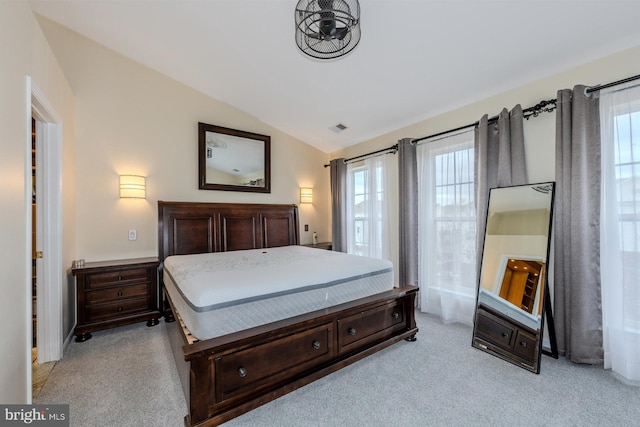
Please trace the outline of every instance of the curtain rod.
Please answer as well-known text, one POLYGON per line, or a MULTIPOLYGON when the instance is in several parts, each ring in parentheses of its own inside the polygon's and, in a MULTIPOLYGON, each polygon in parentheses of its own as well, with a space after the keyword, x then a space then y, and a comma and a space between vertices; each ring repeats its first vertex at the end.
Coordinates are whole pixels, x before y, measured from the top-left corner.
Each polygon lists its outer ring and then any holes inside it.
MULTIPOLYGON (((556 99, 550 99, 548 100, 544 100, 533 106, 523 110, 523 117, 528 120, 531 117, 536 117, 544 112, 551 112, 555 110, 556 106, 556 99)), ((458 131, 471 127, 476 127, 479 125, 479 121, 456 128, 412 140, 412 143, 416 143, 420 141, 437 137, 458 131)), ((488 119, 489 124, 490 123, 497 121, 499 116, 497 115, 488 119)))
MULTIPOLYGON (((523 117, 528 120, 532 116, 536 117, 542 112, 552 112, 555 108, 556 99, 544 100, 534 106, 523 110, 523 117)), ((471 127, 477 126, 480 122, 476 121, 474 123, 445 131, 434 134, 424 137, 412 140, 412 145, 420 141, 451 133, 471 127)), ((395 153, 398 149, 398 144, 379 150, 344 160, 345 163, 355 160, 387 152, 395 153)), ((497 115, 489 118, 489 123, 497 121, 499 116, 497 115)), ((325 168, 330 166, 330 164, 324 164, 325 168)))
MULTIPOLYGON (((536 117, 544 112, 553 112, 556 107, 556 99, 544 100, 534 106, 523 110, 523 117, 528 120, 531 117, 536 117)), ((588 87, 585 91, 587 94, 636 80, 640 80, 640 75, 630 77, 605 84, 588 87)), ((423 137, 411 140, 413 144, 423 140, 433 138, 465 129, 471 127, 478 127, 479 121, 470 124, 423 137)), ((386 152, 396 152, 398 148, 397 143, 391 147, 351 158, 345 160, 345 163, 351 161, 370 156, 386 152)), ((496 121, 500 117, 496 115, 488 119, 489 123, 496 121)), ((324 164, 325 168, 331 166, 328 164, 324 164)))
MULTIPOLYGON (((395 145, 382 149, 376 151, 361 155, 350 158, 344 160, 344 163, 347 163, 356 160, 389 152, 393 154, 397 152, 398 148, 398 144, 395 144, 395 145)), ((325 168, 330 166, 330 164, 325 164, 324 166, 325 168)))
MULTIPOLYGON (((542 101, 538 104, 532 107, 523 110, 523 116, 528 120, 531 116, 536 117, 542 112, 551 112, 555 110, 556 99, 549 99, 551 100, 542 101)), ((640 80, 640 75, 636 75, 631 77, 596 86, 589 87, 584 91, 588 94, 629 82, 637 80, 640 80)), ((424 137, 412 140, 414 143, 439 136, 465 129, 466 128, 479 125, 478 121, 471 124, 424 137)), ((489 119, 489 123, 497 120, 498 116, 495 116, 489 119)))
POLYGON ((636 75, 636 76, 631 77, 612 82, 606 84, 593 86, 586 89, 585 92, 588 94, 604 89, 640 79, 640 75, 636 75))

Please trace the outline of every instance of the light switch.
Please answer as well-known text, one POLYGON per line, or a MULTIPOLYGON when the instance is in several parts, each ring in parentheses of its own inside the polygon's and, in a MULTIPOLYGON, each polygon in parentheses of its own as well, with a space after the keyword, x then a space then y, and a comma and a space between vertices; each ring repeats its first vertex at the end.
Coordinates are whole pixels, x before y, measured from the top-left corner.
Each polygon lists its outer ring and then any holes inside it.
POLYGON ((137 239, 137 231, 134 229, 130 229, 128 233, 128 239, 131 241, 133 241, 137 239))

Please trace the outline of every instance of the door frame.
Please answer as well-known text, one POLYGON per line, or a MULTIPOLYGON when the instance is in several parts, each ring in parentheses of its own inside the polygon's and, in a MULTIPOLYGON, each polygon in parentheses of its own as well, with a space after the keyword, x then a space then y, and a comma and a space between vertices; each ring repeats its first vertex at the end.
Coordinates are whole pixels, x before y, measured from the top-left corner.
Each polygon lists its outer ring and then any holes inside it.
MULTIPOLYGON (((37 220, 43 224, 36 238, 38 249, 43 251, 42 265, 38 270, 41 275, 37 282, 37 310, 38 314, 37 331, 38 363, 62 359, 63 350, 63 309, 62 286, 63 280, 62 257, 61 187, 62 171, 62 122, 59 116, 43 92, 29 75, 26 80, 28 138, 26 144, 28 169, 25 184, 26 199, 28 204, 27 215, 27 255, 28 273, 27 278, 29 324, 31 324, 32 310, 31 294, 32 258, 31 230, 32 226, 31 209, 32 190, 31 183, 31 152, 32 148, 31 129, 32 117, 36 119, 36 155, 41 155, 42 170, 36 169, 37 182, 43 184, 37 190, 37 220)), ((28 354, 31 361, 32 331, 29 327, 28 354)))

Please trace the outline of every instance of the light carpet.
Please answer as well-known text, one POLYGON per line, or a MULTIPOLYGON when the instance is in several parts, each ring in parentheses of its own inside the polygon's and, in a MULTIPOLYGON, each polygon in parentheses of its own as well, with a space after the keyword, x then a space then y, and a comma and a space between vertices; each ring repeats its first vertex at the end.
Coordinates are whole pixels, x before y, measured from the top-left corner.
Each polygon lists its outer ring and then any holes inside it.
MULTIPOLYGON (((543 356, 540 375, 534 374, 471 347, 471 327, 458 324, 445 324, 433 316, 417 313, 418 333, 416 342, 401 342, 224 424, 226 427, 371 426, 640 426, 640 388, 625 384, 600 366, 577 365, 565 360, 543 356)), ((139 324, 94 333, 92 339, 83 343, 71 343, 62 359, 55 366, 35 403, 40 404, 70 403, 71 425, 81 427, 102 426, 182 426, 187 409, 166 333, 165 323, 151 328, 139 324)))

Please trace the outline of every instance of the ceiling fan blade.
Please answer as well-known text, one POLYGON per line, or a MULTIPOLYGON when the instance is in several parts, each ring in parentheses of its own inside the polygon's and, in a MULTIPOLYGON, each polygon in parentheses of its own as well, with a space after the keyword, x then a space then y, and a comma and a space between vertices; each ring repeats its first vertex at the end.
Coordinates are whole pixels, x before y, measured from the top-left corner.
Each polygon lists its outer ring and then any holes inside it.
POLYGON ((314 39, 321 40, 325 39, 325 37, 324 35, 317 32, 306 32, 304 33, 306 37, 314 39))
POLYGON ((349 32, 349 28, 347 27, 343 27, 335 30, 334 38, 335 38, 338 40, 343 40, 345 37, 349 32))

